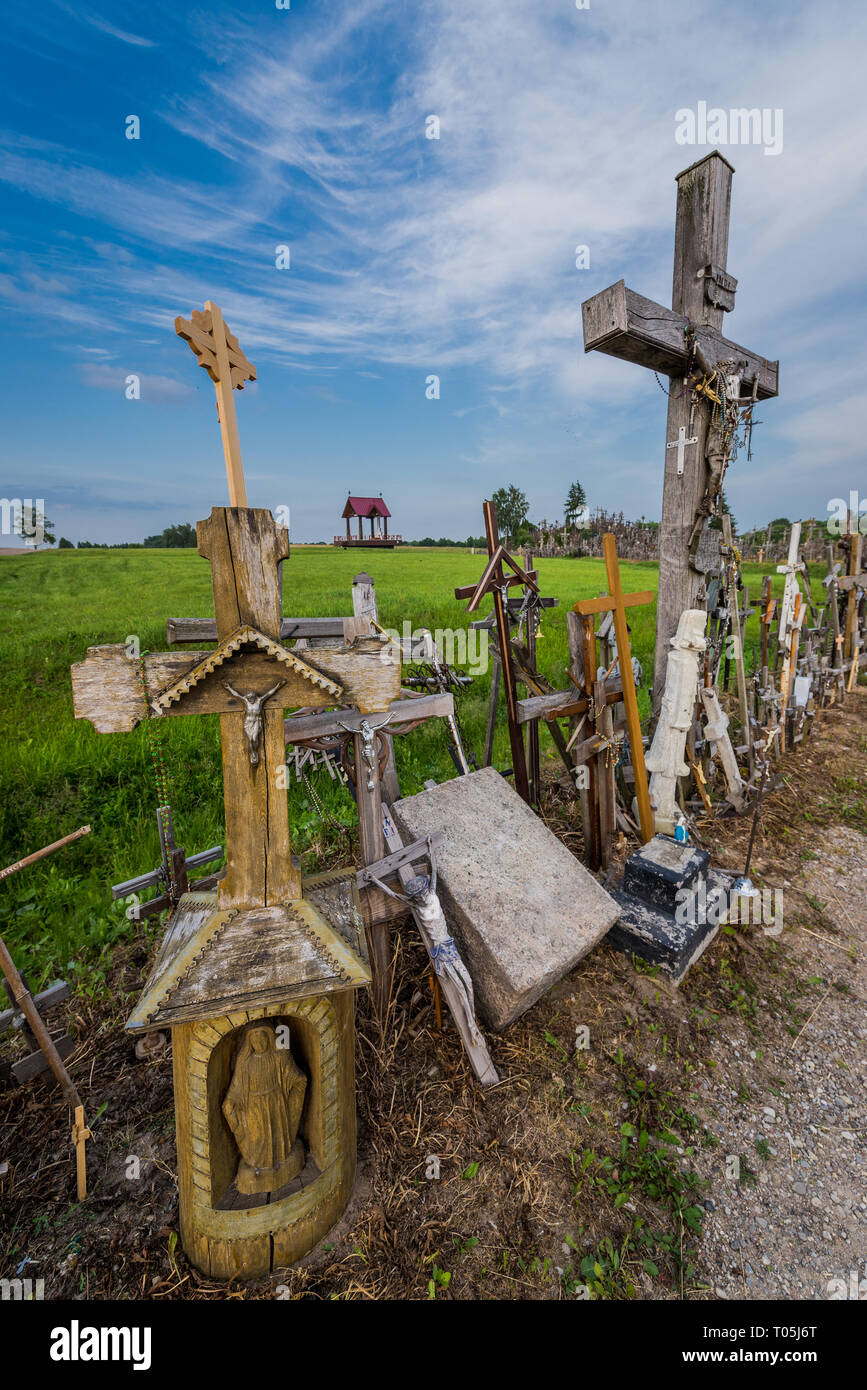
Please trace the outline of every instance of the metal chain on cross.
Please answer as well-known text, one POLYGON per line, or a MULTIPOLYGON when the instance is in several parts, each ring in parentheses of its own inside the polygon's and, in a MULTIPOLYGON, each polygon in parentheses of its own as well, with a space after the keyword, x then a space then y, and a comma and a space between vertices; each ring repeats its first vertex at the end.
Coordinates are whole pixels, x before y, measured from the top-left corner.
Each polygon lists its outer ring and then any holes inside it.
MULTIPOLYGON (((148 693, 145 672, 145 660, 146 652, 141 652, 139 659, 139 670, 147 714, 146 725, 157 793, 157 811, 164 839, 168 836, 171 824, 169 797, 170 778, 166 767, 165 750, 165 729, 161 720, 153 714, 148 693)), ((166 865, 169 881, 168 886, 170 894, 174 898, 175 881, 171 855, 166 856, 166 865)))
POLYGON ((332 815, 325 806, 308 776, 305 768, 301 766, 300 771, 302 780, 321 821, 337 831, 341 838, 346 837, 347 844, 351 838, 351 828, 332 815))

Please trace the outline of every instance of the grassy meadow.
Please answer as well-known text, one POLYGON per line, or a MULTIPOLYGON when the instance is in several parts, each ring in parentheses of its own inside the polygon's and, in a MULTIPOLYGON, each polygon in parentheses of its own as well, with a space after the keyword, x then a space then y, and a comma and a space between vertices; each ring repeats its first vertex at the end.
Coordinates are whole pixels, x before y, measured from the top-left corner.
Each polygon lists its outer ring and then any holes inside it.
MULTIPOLYGON (((159 856, 155 816, 156 788, 145 727, 124 735, 98 735, 87 722, 73 720, 69 669, 91 646, 139 635, 142 651, 164 649, 166 618, 213 616, 209 564, 192 550, 53 551, 22 557, 0 557, 0 864, 7 864, 89 821, 93 835, 0 883, 0 929, 34 989, 60 974, 86 992, 101 990, 112 943, 129 932, 159 929, 128 924, 122 904, 111 902, 110 884, 155 867, 159 856)), ((284 614, 311 616, 351 614, 351 577, 363 567, 373 573, 382 625, 401 630, 404 621, 434 630, 466 627, 470 619, 453 595, 454 586, 473 582, 483 569, 484 557, 461 549, 406 549, 362 555, 322 547, 296 547, 284 569, 284 614)), ((163 724, 177 840, 190 854, 223 840, 218 718, 168 718, 163 724)), ((602 560, 551 559, 539 561, 542 593, 559 597, 560 607, 545 613, 537 652, 540 670, 557 686, 567 685, 566 608, 575 601, 607 590, 602 560)), ((397 740, 398 771, 405 794, 419 790, 425 779, 454 776, 441 720, 397 740)), ((305 870, 323 867, 346 843, 346 836, 322 824, 303 783, 289 789, 293 850, 302 854, 305 870)), ((482 756, 490 674, 478 677, 458 701, 468 748, 482 756)), ((650 682, 656 605, 631 610, 634 649, 650 682)), ((322 772, 315 785, 330 813, 348 827, 356 824, 353 799, 322 772)), ((657 589, 656 564, 623 564, 625 590, 657 589)), ((502 709, 493 763, 508 766, 508 742, 502 709)), ((746 565, 744 578, 754 595, 760 591, 760 567, 746 565)), ((646 689, 639 693, 643 716, 650 712, 646 689)), ((542 751, 552 754, 546 731, 542 751)))

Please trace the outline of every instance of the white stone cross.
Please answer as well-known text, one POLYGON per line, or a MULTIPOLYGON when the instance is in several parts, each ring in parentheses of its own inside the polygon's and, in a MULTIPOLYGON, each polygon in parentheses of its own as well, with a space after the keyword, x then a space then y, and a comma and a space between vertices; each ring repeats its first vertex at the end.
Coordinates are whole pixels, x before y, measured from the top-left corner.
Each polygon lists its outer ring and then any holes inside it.
POLYGON ((667 449, 677 448, 677 472, 678 476, 682 476, 684 472, 685 462, 685 447, 694 444, 698 442, 698 437, 694 436, 690 438, 686 438, 686 430, 685 426, 681 425, 678 430, 678 434, 677 439, 667 443, 667 449))

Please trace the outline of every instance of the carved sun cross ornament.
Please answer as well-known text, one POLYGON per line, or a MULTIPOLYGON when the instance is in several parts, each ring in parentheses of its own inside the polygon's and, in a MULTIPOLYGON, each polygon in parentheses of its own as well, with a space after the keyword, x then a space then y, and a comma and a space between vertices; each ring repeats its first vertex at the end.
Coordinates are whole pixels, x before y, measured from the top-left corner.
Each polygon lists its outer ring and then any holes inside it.
POLYGON ((199 365, 207 371, 216 388, 218 417, 221 429, 229 485, 230 503, 233 507, 246 507, 247 503, 236 414, 232 392, 234 387, 242 391, 246 382, 257 378, 256 368, 248 360, 223 319, 220 307, 208 300, 203 310, 194 310, 189 321, 179 316, 175 319, 175 331, 190 347, 199 360, 199 365))

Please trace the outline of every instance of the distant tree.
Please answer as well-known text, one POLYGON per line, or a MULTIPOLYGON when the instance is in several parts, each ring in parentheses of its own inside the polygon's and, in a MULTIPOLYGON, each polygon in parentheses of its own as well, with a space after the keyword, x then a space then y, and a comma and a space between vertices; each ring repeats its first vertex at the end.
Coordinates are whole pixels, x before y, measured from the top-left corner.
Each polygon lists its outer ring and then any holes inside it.
POLYGON ((44 542, 52 545, 56 542, 53 532, 54 523, 45 517, 44 509, 32 502, 25 503, 17 510, 14 523, 14 532, 35 546, 44 542))
POLYGON ((525 495, 516 485, 510 485, 494 492, 492 499, 497 511, 499 530, 507 546, 513 546, 517 543, 520 531, 527 521, 529 505, 525 495))
POLYGON ((196 531, 194 527, 188 523, 179 523, 166 528, 163 532, 145 538, 142 545, 146 548, 184 548, 195 547, 197 543, 196 531))
POLYGON ((66 538, 65 537, 61 537, 58 543, 58 549, 75 548, 73 543, 66 538))
POLYGON ((576 480, 569 488, 564 506, 564 520, 567 527, 574 525, 582 508, 586 507, 586 493, 580 481, 576 480))
POLYGON ((739 529, 737 521, 731 510, 724 487, 721 492, 720 507, 720 517, 714 517, 710 524, 710 529, 721 530, 722 528, 721 516, 725 514, 730 516, 733 536, 737 537, 739 533, 739 529))

